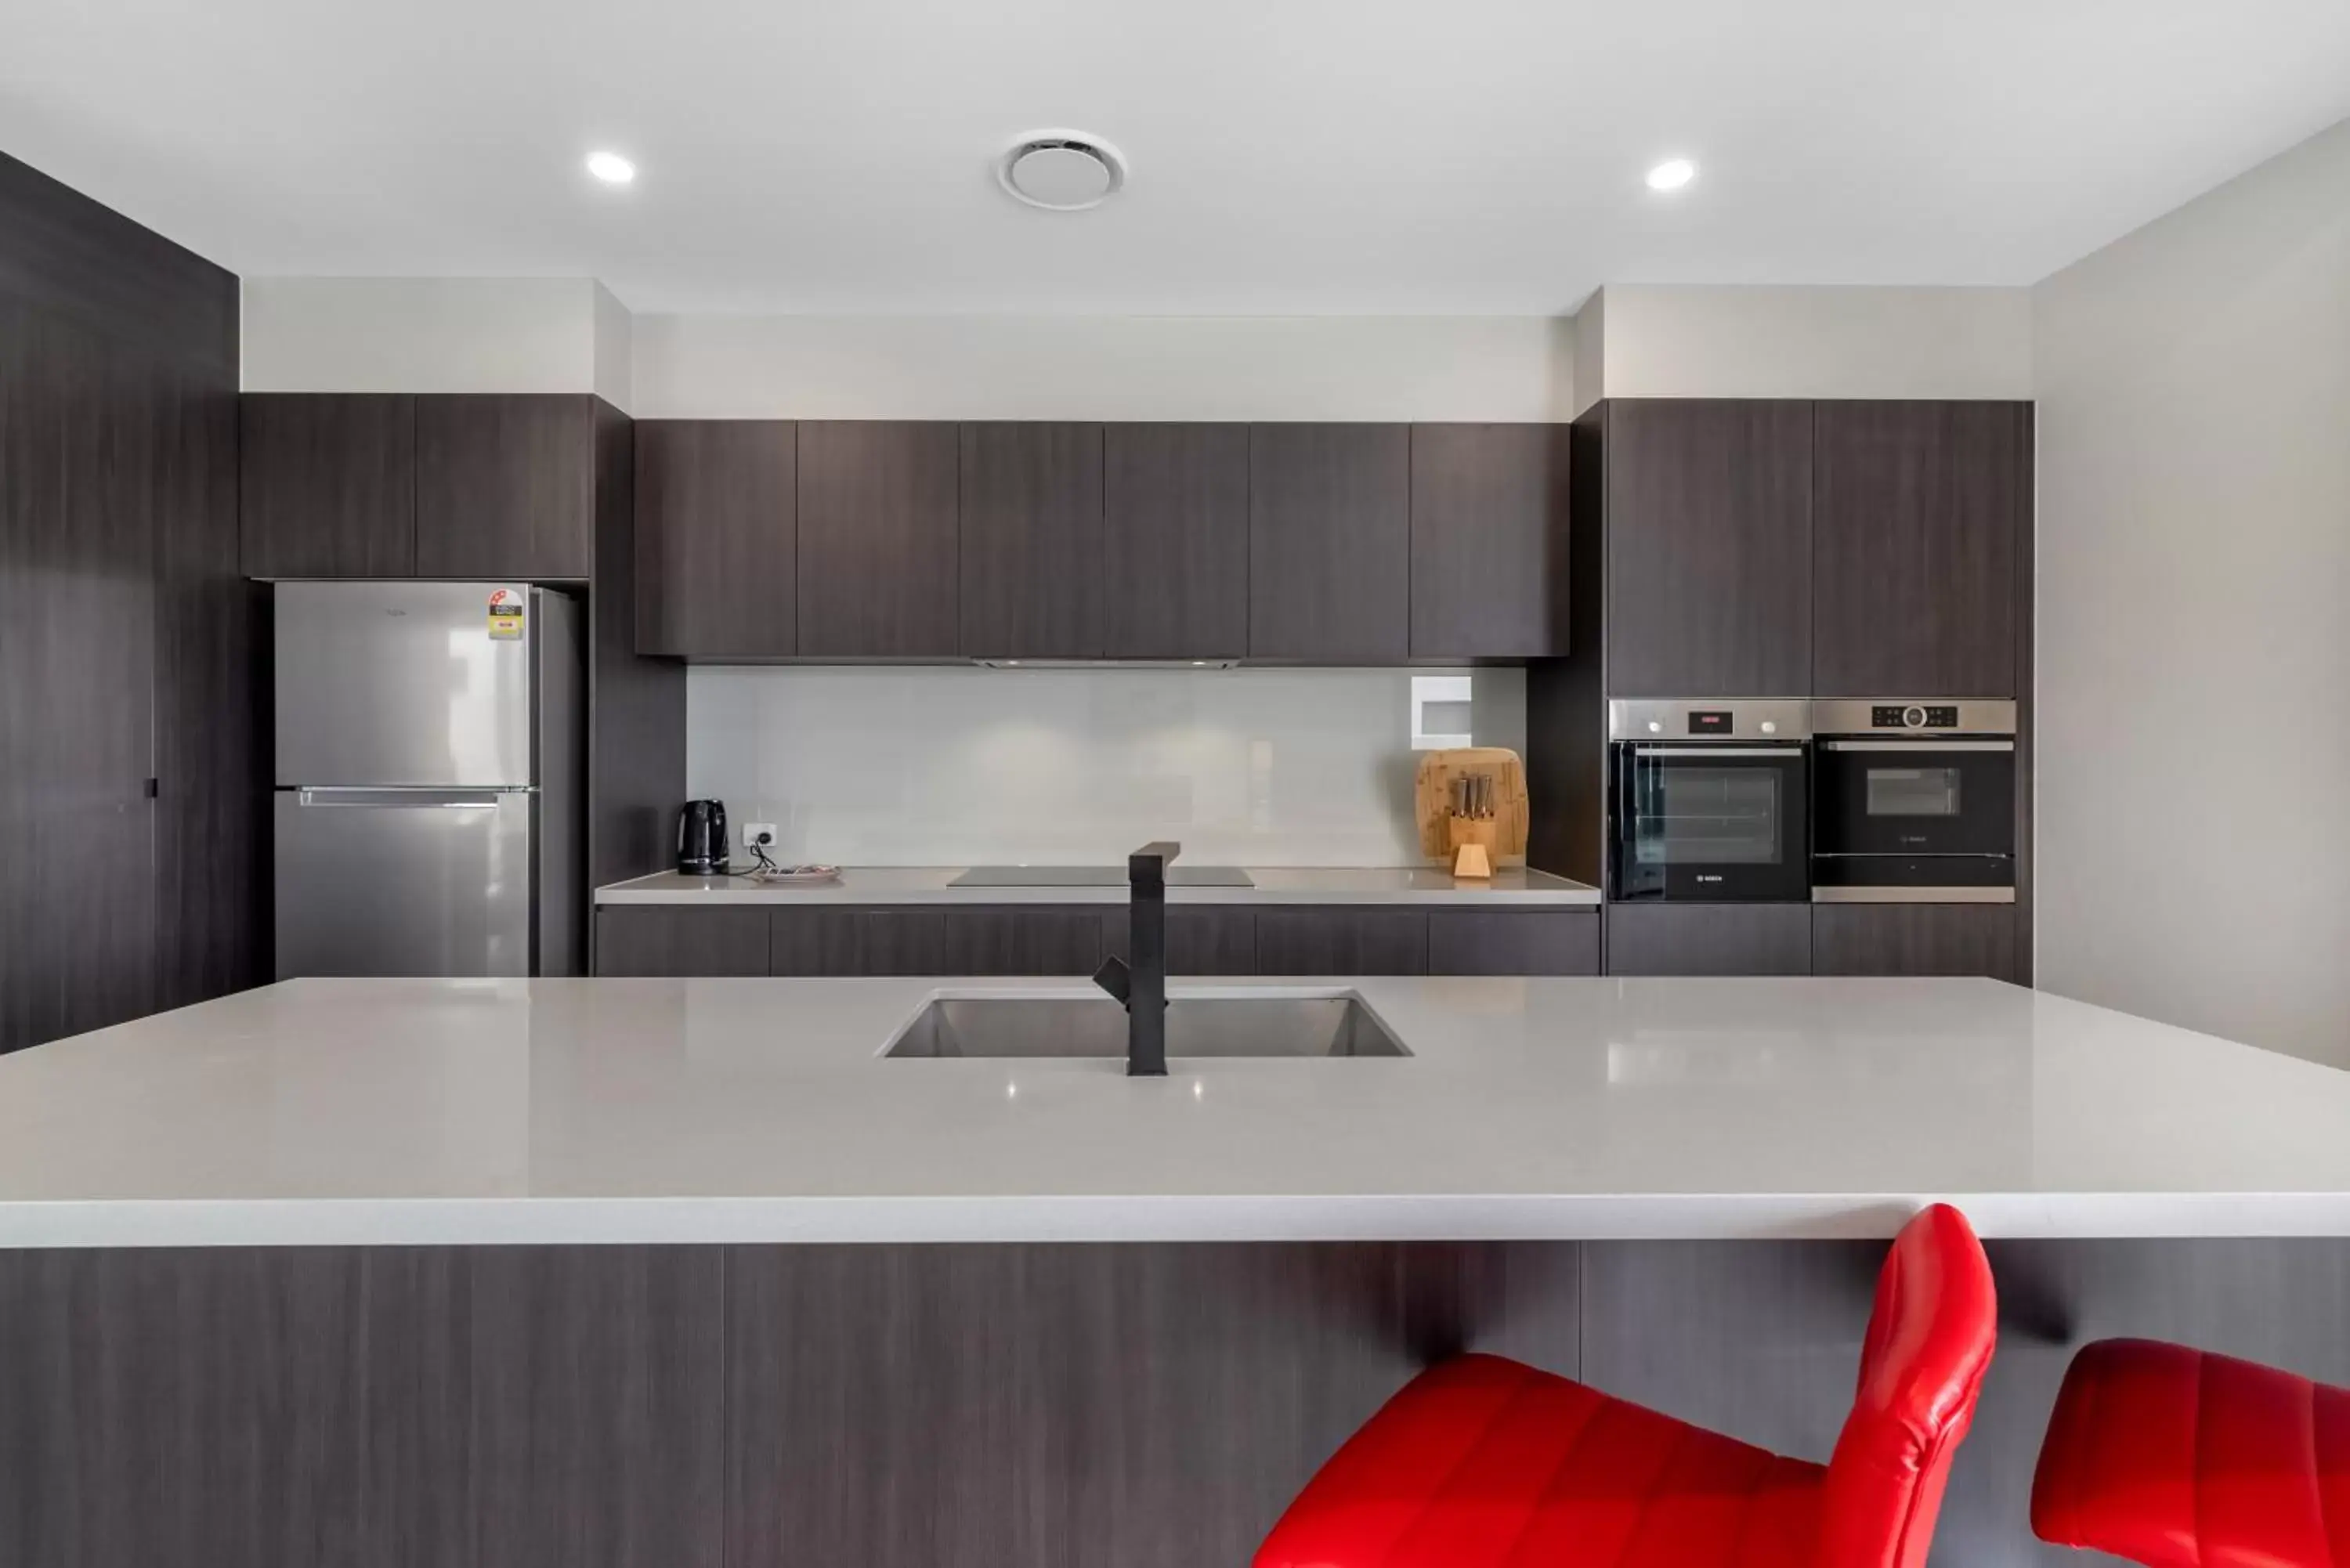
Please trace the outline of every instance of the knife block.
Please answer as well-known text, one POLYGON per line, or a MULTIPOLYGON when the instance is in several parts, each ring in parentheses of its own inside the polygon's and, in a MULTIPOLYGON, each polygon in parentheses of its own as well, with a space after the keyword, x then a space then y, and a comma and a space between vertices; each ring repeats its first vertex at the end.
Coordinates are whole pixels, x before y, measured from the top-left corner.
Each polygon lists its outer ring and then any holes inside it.
POLYGON ((1458 748, 1422 753, 1416 784, 1416 808, 1422 852, 1430 860, 1454 867, 1463 848, 1472 846, 1483 850, 1489 867, 1523 865, 1526 852, 1529 809, 1523 764, 1515 753, 1504 748, 1458 748), (1451 809, 1453 781, 1462 776, 1487 776, 1493 780, 1493 815, 1482 818, 1455 817, 1451 809))

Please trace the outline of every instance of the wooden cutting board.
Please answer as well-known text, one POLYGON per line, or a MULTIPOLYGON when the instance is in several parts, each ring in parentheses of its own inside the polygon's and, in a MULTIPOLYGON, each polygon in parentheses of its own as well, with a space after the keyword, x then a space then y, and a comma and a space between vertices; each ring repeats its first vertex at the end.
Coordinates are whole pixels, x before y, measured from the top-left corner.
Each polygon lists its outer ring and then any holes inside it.
POLYGON ((1524 864, 1529 824, 1529 803, 1523 764, 1516 753, 1506 748, 1481 747, 1424 752, 1419 765, 1415 794, 1416 814, 1422 851, 1430 858, 1450 865, 1452 856, 1450 825, 1452 780, 1470 774, 1491 775, 1495 781, 1493 858, 1496 865, 1513 866, 1524 864))

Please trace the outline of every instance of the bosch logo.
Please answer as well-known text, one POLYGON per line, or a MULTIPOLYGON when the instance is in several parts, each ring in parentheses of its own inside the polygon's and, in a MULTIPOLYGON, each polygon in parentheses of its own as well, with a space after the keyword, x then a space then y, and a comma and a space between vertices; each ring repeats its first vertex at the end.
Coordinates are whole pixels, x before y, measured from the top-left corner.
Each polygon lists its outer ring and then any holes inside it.
POLYGON ((1719 883, 1724 880, 1723 876, 1719 874, 1699 874, 1695 879, 1700 883, 1719 883))

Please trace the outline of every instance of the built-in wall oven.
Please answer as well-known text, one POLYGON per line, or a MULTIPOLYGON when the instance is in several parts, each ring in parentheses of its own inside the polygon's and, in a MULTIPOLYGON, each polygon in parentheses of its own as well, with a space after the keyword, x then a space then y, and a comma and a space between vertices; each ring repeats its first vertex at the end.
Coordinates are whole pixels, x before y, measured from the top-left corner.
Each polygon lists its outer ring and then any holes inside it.
POLYGON ((2015 897, 2016 800, 2016 704, 2003 701, 1819 700, 1811 704, 1814 735, 1812 898, 1819 902, 2012 902, 2015 897))
POLYGON ((1804 700, 1618 700, 1608 703, 1610 769, 1608 898, 1620 901, 1804 901, 1809 896, 1806 766, 1810 706, 1804 700))

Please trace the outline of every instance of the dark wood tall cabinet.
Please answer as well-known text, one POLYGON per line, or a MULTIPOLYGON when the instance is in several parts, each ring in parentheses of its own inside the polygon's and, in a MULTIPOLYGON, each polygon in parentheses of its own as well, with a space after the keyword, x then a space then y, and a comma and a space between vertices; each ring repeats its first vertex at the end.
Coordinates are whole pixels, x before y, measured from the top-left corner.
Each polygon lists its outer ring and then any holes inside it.
POLYGON ((255 577, 404 577, 416 575, 416 399, 396 394, 253 393, 238 399, 242 556, 244 573, 255 577))
POLYGON ((1222 659, 1244 657, 1249 651, 1250 428, 1240 423, 1133 423, 1105 426, 1103 575, 1103 639, 1106 657, 1128 659, 1222 659))
POLYGON ((1813 551, 1814 625, 1814 691, 1823 696, 2012 697, 2018 694, 2019 625, 2030 609, 2020 582, 2032 493, 2032 408, 2028 403, 1985 401, 1825 401, 1816 404, 1813 551))
POLYGON ((1404 424, 1256 424, 1251 428, 1250 654, 1253 659, 1327 664, 1402 663, 1410 654, 1410 431, 1404 424))
POLYGON ((419 396, 416 401, 415 570, 419 576, 442 578, 585 579, 591 576, 596 478, 596 399, 590 394, 463 394, 419 396))
POLYGON ((1522 424, 1416 424, 1410 431, 1410 529, 1409 654, 1416 659, 1463 658, 1509 659, 1564 656, 1568 652, 1569 427, 1522 424))
POLYGON ((1103 655, 1104 434, 1100 423, 965 422, 959 430, 959 650, 967 657, 1087 659, 1103 655))
POLYGON ((798 650, 802 658, 949 659, 959 657, 959 446, 956 425, 935 421, 803 421, 797 426, 798 650))
POLYGON ((1613 697, 1802 696, 1812 682, 1813 410, 1803 400, 1611 400, 1607 408, 1604 461, 1607 695, 1613 697))
POLYGON ((637 540, 636 647, 644 653, 675 655, 716 652, 747 658, 787 658, 796 654, 796 438, 788 421, 671 420, 642 422, 635 432, 637 540))
POLYGON ((26 1046, 241 988, 257 978, 261 957, 257 874, 266 761, 254 707, 262 655, 255 591, 239 576, 235 277, 15 161, 0 155, 0 1052, 26 1046))

